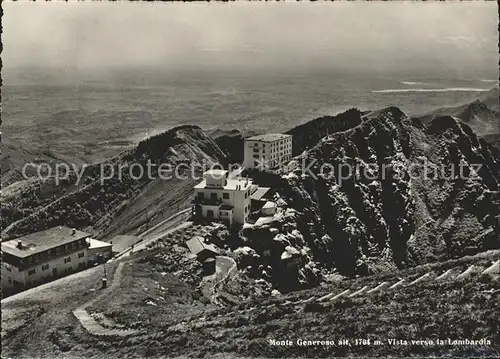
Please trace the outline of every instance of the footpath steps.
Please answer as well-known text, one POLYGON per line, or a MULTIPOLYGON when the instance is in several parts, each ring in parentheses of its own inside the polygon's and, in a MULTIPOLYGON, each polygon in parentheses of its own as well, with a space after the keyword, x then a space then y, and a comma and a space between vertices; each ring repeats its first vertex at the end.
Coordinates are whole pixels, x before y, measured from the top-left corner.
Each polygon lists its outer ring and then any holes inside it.
POLYGON ((108 287, 95 298, 89 301, 80 307, 74 310, 73 314, 88 333, 97 336, 112 336, 123 337, 140 334, 139 330, 129 329, 124 329, 108 328, 104 327, 99 323, 88 313, 86 309, 101 299, 111 291, 120 286, 124 262, 121 262, 117 267, 110 286, 108 287))

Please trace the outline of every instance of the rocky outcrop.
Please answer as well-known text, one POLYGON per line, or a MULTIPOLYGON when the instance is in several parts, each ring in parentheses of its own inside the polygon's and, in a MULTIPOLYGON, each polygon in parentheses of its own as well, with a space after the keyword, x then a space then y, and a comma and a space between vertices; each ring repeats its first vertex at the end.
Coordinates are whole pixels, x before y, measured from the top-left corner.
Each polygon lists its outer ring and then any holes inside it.
POLYGON ((333 116, 322 116, 285 132, 293 136, 292 151, 293 155, 300 155, 304 150, 314 147, 320 140, 320 139, 330 134, 347 130, 356 126, 362 122, 362 112, 356 109, 351 109, 340 114, 333 116))
POLYGON ((222 150, 226 156, 225 160, 225 164, 231 164, 242 163, 244 159, 244 138, 256 135, 255 131, 241 131, 234 129, 235 130, 225 131, 217 130, 210 133, 210 136, 214 139, 217 144, 222 150))
POLYGON ((291 273, 277 270, 286 266, 283 259, 295 258, 295 275, 286 279, 295 278, 294 288, 301 288, 298 278, 309 285, 317 280, 321 271, 336 270, 347 276, 364 275, 482 251, 500 247, 500 226, 497 220, 499 214, 500 154, 498 150, 476 136, 469 126, 459 119, 451 117, 437 118, 426 126, 409 118, 398 108, 393 107, 366 114, 360 124, 346 131, 332 134, 304 153, 303 167, 283 177, 255 172, 251 174, 259 182, 271 185, 277 190, 278 214, 264 226, 245 228, 240 235, 260 254, 268 251, 274 275, 291 273), (305 276, 307 263, 311 271, 305 276))

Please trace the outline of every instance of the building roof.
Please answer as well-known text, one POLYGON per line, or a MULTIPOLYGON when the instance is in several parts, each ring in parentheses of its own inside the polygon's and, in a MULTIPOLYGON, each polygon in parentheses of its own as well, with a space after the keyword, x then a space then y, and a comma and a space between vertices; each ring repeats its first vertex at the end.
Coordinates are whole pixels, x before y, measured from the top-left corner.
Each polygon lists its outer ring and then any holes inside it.
POLYGON ((89 249, 108 248, 112 247, 113 245, 113 244, 101 241, 91 238, 87 238, 87 243, 89 243, 89 249))
POLYGON ((77 230, 73 233, 73 229, 61 226, 34 233, 28 235, 0 243, 2 252, 10 254, 14 256, 22 258, 45 251, 46 250, 70 243, 74 241, 90 237, 91 234, 77 230), (20 240, 22 244, 22 248, 17 248, 18 243, 20 240))
POLYGON ((204 176, 207 176, 219 178, 225 178, 228 173, 228 171, 227 170, 217 169, 212 169, 205 172, 204 171, 204 176))
POLYGON ((196 255, 197 255, 204 250, 208 250, 215 253, 219 253, 218 249, 212 244, 208 244, 204 242, 203 238, 199 236, 194 236, 186 242, 186 244, 191 252, 192 253, 196 255))
POLYGON ((258 187, 256 191, 251 195, 251 199, 254 200, 260 200, 269 192, 270 188, 271 187, 258 187))
POLYGON ((287 138, 292 137, 292 135, 283 134, 279 133, 265 133, 267 134, 263 134, 250 137, 246 138, 245 140, 255 141, 268 142, 273 142, 279 140, 281 140, 287 138))
POLYGON ((272 201, 267 201, 262 208, 265 209, 274 208, 276 207, 276 203, 272 201))
POLYGON ((113 247, 113 251, 116 252, 120 252, 128 248, 137 242, 138 242, 139 238, 139 237, 131 235, 116 235, 108 242, 111 242, 113 247))
POLYGON ((237 185, 241 186, 239 190, 243 191, 247 190, 252 184, 251 180, 241 179, 227 179, 227 183, 224 187, 216 188, 210 187, 212 186, 207 186, 206 181, 206 180, 201 181, 201 182, 194 186, 195 189, 199 189, 210 188, 216 190, 237 190, 237 185))

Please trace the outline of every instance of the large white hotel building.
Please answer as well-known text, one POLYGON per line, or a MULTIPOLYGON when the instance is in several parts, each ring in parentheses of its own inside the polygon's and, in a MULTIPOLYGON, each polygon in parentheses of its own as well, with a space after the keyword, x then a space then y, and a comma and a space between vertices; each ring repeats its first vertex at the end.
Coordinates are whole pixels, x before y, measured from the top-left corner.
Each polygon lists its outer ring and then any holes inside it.
POLYGON ((253 136, 245 139, 244 144, 244 169, 257 168, 271 171, 290 161, 292 157, 292 135, 276 133, 267 133, 261 135, 253 136))

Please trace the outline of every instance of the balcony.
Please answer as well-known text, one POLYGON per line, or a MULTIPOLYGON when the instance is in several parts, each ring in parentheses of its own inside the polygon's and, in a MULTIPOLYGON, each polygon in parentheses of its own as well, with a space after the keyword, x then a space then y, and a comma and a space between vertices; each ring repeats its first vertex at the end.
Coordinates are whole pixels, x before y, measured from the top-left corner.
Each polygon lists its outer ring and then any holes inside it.
POLYGON ((219 206, 222 205, 222 199, 218 198, 205 198, 195 197, 192 202, 193 203, 199 205, 219 206))

